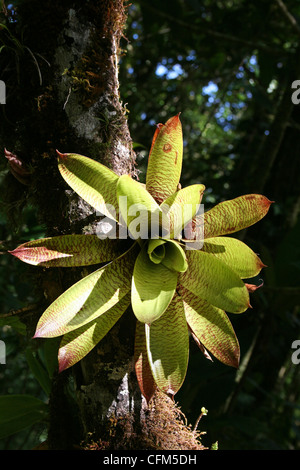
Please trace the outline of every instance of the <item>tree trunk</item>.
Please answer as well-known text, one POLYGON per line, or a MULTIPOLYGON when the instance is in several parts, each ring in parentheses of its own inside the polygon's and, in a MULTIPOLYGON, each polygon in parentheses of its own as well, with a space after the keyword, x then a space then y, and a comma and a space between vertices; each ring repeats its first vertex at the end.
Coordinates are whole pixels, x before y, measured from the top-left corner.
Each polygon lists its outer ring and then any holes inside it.
MULTIPOLYGON (((126 18, 126 7, 123 0, 71 1, 46 0, 43 4, 43 12, 39 1, 20 3, 17 14, 17 22, 10 25, 16 38, 24 37, 17 61, 10 55, 5 57, 9 65, 5 79, 7 86, 6 120, 1 124, 0 143, 23 161, 30 174, 24 174, 21 182, 9 175, 7 183, 6 202, 15 208, 11 218, 17 222, 19 214, 16 208, 21 209, 29 200, 38 208, 40 220, 46 227, 47 236, 71 233, 94 233, 98 219, 92 208, 65 185, 57 171, 56 151, 83 154, 107 165, 120 175, 124 173, 135 175, 135 161, 125 110, 119 97, 118 70, 119 45, 126 18)), ((80 446, 84 448, 107 449, 153 448, 160 449, 202 449, 198 436, 182 423, 180 412, 171 400, 158 392, 149 407, 140 393, 134 373, 133 350, 135 322, 132 312, 128 311, 110 332, 88 356, 73 368, 54 377, 50 403, 50 418, 48 444, 50 449, 66 449, 80 446)), ((82 269, 69 270, 53 269, 35 271, 36 295, 41 298, 41 306, 47 306, 68 287, 82 276, 82 269)), ((29 334, 33 332, 41 312, 40 308, 27 322, 29 334)))

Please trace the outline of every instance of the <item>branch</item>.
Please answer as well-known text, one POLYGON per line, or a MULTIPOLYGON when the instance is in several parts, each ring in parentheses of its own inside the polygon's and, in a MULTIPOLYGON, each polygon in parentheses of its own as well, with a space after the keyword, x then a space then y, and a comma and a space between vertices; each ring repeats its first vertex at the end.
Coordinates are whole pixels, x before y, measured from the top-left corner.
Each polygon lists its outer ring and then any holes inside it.
POLYGON ((290 13, 286 6, 283 2, 282 0, 276 0, 276 2, 278 6, 281 10, 284 15, 290 23, 293 28, 298 35, 300 36, 300 27, 297 21, 294 16, 290 13))
POLYGON ((300 75, 300 44, 293 58, 293 66, 288 75, 280 86, 284 87, 281 98, 278 104, 274 119, 270 126, 269 135, 264 140, 261 148, 257 153, 253 160, 252 172, 248 175, 249 181, 256 181, 253 190, 262 193, 265 187, 266 183, 270 176, 273 165, 277 156, 285 134, 286 129, 290 122, 294 105, 293 104, 291 98, 290 84, 292 83, 294 77, 300 75))
POLYGON ((10 312, 4 314, 0 314, 0 319, 16 316, 22 317, 26 315, 32 314, 34 312, 38 309, 41 309, 41 305, 35 304, 15 310, 11 310, 10 312))
POLYGON ((281 54, 282 50, 275 48, 270 47, 265 44, 259 42, 255 42, 225 33, 206 28, 203 24, 195 25, 165 13, 153 7, 146 1, 140 0, 140 4, 145 8, 159 16, 165 18, 171 22, 183 27, 191 31, 200 32, 212 37, 222 40, 230 42, 234 44, 240 44, 249 47, 253 49, 257 49, 262 50, 270 54, 281 54))

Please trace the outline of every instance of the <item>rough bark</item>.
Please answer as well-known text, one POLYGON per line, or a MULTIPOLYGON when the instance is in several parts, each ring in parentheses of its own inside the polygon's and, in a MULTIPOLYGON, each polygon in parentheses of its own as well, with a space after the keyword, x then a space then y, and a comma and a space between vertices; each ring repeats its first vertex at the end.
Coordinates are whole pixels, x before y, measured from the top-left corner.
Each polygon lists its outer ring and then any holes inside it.
MULTIPOLYGON (((119 43, 125 20, 124 2, 108 1, 98 2, 97 7, 85 8, 83 17, 79 9, 70 8, 67 13, 67 20, 59 38, 58 46, 55 52, 55 62, 58 74, 63 77, 58 86, 58 98, 65 111, 69 124, 79 138, 88 143, 92 150, 92 157, 98 159, 110 167, 118 174, 126 173, 134 174, 134 161, 126 115, 119 98, 118 63, 119 43), (72 92, 75 86, 77 93, 72 92)), ((113 333, 75 369, 75 392, 77 396, 79 419, 83 436, 92 435, 103 436, 108 420, 113 416, 127 416, 129 412, 138 413, 141 407, 141 396, 137 392, 136 384, 131 384, 132 370, 132 352, 121 342, 117 326, 113 333), (132 400, 131 394, 137 395, 139 400, 132 400)), ((84 212, 87 217, 91 214, 89 209, 76 198, 71 215, 72 225, 77 218, 82 221, 84 212)), ((50 432, 52 444, 55 448, 62 445, 62 440, 56 438, 56 430, 59 424, 56 419, 51 423, 50 432)), ((93 231, 93 223, 98 220, 94 218, 87 226, 83 227, 83 231, 93 231)), ((127 338, 133 338, 133 332, 129 330, 127 338)), ((57 398, 54 394, 53 401, 56 406, 57 398)), ((73 152, 79 152, 74 147, 73 152)))

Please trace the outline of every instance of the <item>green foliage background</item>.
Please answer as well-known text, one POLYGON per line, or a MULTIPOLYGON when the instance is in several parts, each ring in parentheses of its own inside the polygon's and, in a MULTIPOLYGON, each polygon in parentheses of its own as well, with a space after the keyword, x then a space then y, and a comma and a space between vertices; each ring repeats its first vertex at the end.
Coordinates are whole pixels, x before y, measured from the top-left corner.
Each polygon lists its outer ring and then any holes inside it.
MULTIPOLYGON (((182 185, 203 183, 207 188, 204 200, 206 210, 217 202, 251 192, 258 192, 275 201, 266 219, 239 235, 269 266, 260 273, 265 286, 252 295, 252 309, 239 316, 230 316, 241 345, 241 365, 238 372, 218 363, 208 361, 196 347, 192 345, 188 374, 184 385, 176 397, 189 421, 195 423, 204 405, 209 414, 200 421, 199 427, 208 433, 204 439, 208 445, 218 440, 220 449, 300 449, 300 366, 292 363, 292 342, 300 338, 299 304, 300 172, 300 107, 292 103, 292 82, 300 78, 300 4, 295 0, 280 1, 256 0, 250 3, 242 0, 204 1, 196 0, 150 1, 136 0, 128 8, 128 21, 123 40, 120 67, 120 95, 128 110, 129 127, 134 141, 141 182, 145 175, 148 151, 156 124, 180 112, 185 140, 182 185)), ((25 350, 31 346, 21 323, 10 326, 15 320, 2 320, 1 338, 7 345, 7 365, 0 365, 0 394, 27 393, 46 400, 48 396, 35 378, 41 379, 41 374, 26 361, 25 350)), ((24 307, 35 300, 30 280, 22 275, 22 264, 3 255, 0 259, 0 314, 24 307)), ((39 226, 33 207, 25 206, 18 233, 13 234, 2 210, 0 222, 0 236, 5 248, 12 248, 21 242, 43 236, 43 227, 39 226)), ((43 426, 40 424, 0 443, 1 448, 29 448, 43 440, 43 426)), ((6 158, 1 157, 0 166, 3 176, 7 171, 6 158)), ((0 30, 0 50, 7 38, 0 30)), ((33 355, 43 365, 43 358, 38 356, 33 355)))

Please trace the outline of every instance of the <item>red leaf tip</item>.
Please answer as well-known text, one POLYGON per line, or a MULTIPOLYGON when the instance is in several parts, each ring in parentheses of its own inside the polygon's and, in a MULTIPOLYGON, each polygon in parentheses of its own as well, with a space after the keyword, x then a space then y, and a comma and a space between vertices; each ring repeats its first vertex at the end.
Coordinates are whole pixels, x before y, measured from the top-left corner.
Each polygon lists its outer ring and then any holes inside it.
POLYGON ((269 266, 265 264, 259 259, 259 260, 258 264, 259 262, 259 266, 261 269, 266 268, 269 266))
POLYGON ((37 328, 33 337, 33 339, 45 337, 47 337, 50 330, 50 334, 51 332, 51 328, 47 327, 47 325, 43 325, 38 328, 37 328))
POLYGON ((59 152, 56 148, 56 152, 57 154, 59 159, 63 159, 66 158, 67 154, 65 153, 63 153, 59 152))
POLYGON ((71 366, 72 366, 72 361, 70 361, 70 356, 69 358, 64 349, 65 348, 61 348, 59 351, 58 356, 58 372, 60 373, 62 372, 71 366))
POLYGON ((4 150, 4 154, 8 161, 9 168, 13 176, 21 183, 25 185, 29 184, 29 180, 31 173, 31 171, 23 161, 16 155, 9 151, 5 148, 4 150))
POLYGON ((264 201, 266 206, 268 206, 268 208, 272 205, 270 204, 274 204, 276 202, 274 201, 269 200, 267 197, 264 197, 264 201))
POLYGON ((59 363, 58 372, 61 373, 68 368, 69 368, 69 365, 67 360, 62 360, 64 359, 60 360, 59 359, 59 363))
POLYGON ((262 287, 264 284, 263 280, 259 280, 261 281, 259 285, 245 283, 246 288, 247 288, 249 293, 253 293, 254 292, 258 289, 262 287))

